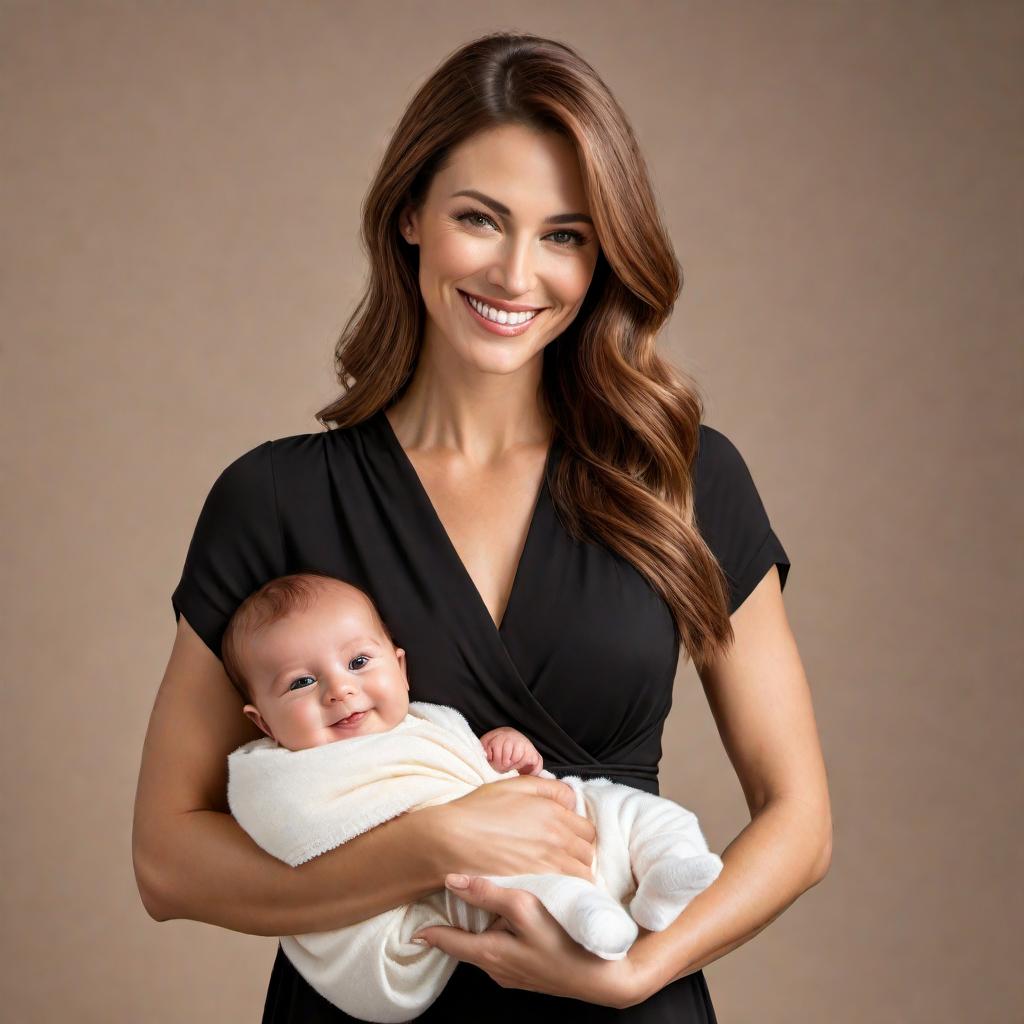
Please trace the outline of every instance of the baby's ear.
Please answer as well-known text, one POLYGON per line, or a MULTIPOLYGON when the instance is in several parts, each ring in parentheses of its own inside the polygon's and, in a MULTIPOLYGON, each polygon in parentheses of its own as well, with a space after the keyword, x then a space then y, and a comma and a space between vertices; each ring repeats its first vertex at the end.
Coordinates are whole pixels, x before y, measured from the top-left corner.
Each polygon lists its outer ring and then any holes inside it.
POLYGON ((264 733, 273 740, 274 736, 267 727, 258 709, 253 704, 246 704, 243 708, 244 714, 264 733))

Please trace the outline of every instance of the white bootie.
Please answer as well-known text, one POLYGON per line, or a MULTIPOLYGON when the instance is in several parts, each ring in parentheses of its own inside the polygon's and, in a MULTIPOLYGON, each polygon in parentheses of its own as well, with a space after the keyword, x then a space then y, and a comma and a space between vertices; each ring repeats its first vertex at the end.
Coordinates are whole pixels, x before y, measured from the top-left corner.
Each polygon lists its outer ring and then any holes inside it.
POLYGON ((723 863, 717 855, 711 852, 688 857, 666 855, 650 866, 644 875, 629 906, 630 915, 640 926, 651 931, 662 931, 671 925, 690 901, 713 882, 721 872, 723 863))

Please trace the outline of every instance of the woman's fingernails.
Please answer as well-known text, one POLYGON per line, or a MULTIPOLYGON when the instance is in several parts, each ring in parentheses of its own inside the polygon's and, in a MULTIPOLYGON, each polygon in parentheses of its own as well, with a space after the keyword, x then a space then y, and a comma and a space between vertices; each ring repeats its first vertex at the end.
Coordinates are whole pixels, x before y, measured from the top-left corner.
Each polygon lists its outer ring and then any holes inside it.
POLYGON ((411 941, 417 944, 424 945, 428 944, 426 939, 422 938, 413 938, 411 941))
POLYGON ((461 874, 450 874, 446 876, 446 885, 451 888, 464 888, 468 887, 468 876, 461 874))

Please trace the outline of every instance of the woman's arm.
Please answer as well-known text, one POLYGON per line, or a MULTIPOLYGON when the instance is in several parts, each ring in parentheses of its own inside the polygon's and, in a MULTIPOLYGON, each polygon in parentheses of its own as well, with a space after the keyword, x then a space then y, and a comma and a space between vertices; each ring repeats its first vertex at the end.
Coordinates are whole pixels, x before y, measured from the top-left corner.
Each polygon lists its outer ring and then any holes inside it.
POLYGON ((634 1002, 642 1001, 666 985, 709 964, 756 935, 826 874, 831 859, 832 825, 826 770, 819 742, 808 684, 784 607, 777 567, 773 566, 731 618, 736 641, 728 653, 700 675, 727 753, 739 777, 752 820, 723 852, 724 870, 711 886, 695 897, 673 924, 662 933, 643 932, 629 952, 644 983, 634 1002))
POLYGON ((438 830, 430 825, 436 806, 399 816, 294 869, 261 849, 230 815, 226 799, 227 755, 238 746, 262 735, 241 712, 241 701, 226 676, 220 662, 181 615, 170 658, 153 707, 143 749, 134 812, 132 854, 138 888, 146 910, 155 920, 190 919, 254 935, 277 936, 323 931, 355 923, 442 889, 449 858, 439 850, 438 830))

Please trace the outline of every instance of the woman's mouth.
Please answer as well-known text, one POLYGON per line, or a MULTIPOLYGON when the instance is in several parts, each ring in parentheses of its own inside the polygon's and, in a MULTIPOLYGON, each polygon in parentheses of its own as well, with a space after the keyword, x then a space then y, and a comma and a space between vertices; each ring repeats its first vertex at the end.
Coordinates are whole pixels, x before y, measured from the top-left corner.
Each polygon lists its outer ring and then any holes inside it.
POLYGON ((506 313, 470 297, 460 289, 456 289, 463 299, 463 304, 475 322, 490 332, 503 336, 517 336, 526 332, 543 313, 547 310, 547 306, 532 313, 506 313), (505 317, 506 323, 499 322, 500 317, 505 317), (497 316, 499 319, 489 319, 497 316))

